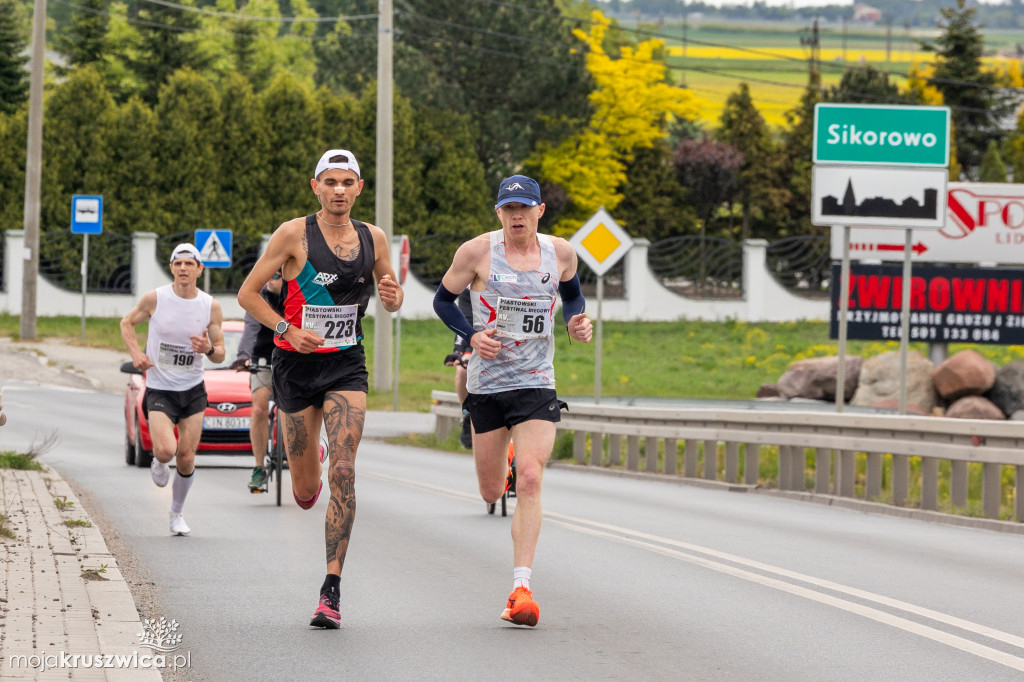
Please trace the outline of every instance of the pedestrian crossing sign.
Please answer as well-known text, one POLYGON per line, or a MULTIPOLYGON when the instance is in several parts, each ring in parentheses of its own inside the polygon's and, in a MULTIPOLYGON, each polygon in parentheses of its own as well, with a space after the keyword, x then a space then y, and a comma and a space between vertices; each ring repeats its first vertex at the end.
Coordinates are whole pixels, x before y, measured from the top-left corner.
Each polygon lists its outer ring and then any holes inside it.
POLYGON ((232 265, 232 230, 195 230, 195 244, 200 253, 200 259, 205 267, 218 268, 226 268, 232 265))

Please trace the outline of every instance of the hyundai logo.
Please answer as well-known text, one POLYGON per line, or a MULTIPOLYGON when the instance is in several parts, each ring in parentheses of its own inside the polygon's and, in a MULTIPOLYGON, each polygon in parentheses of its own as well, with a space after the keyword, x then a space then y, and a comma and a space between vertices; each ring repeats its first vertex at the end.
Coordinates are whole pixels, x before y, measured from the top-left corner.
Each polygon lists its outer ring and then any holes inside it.
POLYGON ((238 409, 236 404, 228 402, 223 402, 216 405, 217 410, 223 413, 232 413, 238 409))

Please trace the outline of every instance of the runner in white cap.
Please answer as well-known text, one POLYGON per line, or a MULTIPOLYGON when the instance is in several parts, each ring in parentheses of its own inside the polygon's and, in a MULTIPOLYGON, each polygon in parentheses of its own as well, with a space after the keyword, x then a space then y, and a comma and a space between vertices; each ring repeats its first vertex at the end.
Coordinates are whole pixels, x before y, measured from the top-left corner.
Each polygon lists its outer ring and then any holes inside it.
POLYGON ((135 367, 145 373, 146 389, 143 408, 148 420, 153 444, 152 477, 157 486, 165 487, 170 479, 169 463, 173 458, 176 464, 169 517, 171 535, 188 535, 190 530, 183 517, 183 506, 194 479, 194 457, 201 437, 203 417, 207 402, 203 371, 203 354, 216 363, 224 361, 225 353, 222 329, 222 311, 219 303, 196 286, 203 269, 198 249, 193 244, 183 243, 175 247, 170 258, 170 266, 173 282, 144 294, 134 308, 123 317, 120 324, 122 336, 135 367), (146 350, 142 351, 136 338, 135 326, 149 321, 146 350), (175 424, 179 434, 175 438, 175 424))

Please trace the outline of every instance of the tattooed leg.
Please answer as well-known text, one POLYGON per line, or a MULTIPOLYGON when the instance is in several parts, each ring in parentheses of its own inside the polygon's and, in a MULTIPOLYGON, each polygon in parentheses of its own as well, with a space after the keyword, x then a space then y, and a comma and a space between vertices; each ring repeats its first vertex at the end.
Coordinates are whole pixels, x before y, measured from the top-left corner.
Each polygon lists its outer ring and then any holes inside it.
POLYGON ((312 498, 316 494, 320 484, 321 468, 317 451, 319 433, 322 421, 320 411, 314 407, 308 407, 298 413, 284 413, 286 450, 294 494, 299 498, 305 500, 312 498))
POLYGON ((354 464, 358 446, 362 436, 366 407, 366 393, 346 392, 329 392, 325 398, 323 416, 330 447, 328 479, 330 488, 330 497, 325 522, 326 559, 328 572, 340 575, 349 543, 356 509, 355 480, 354 464))

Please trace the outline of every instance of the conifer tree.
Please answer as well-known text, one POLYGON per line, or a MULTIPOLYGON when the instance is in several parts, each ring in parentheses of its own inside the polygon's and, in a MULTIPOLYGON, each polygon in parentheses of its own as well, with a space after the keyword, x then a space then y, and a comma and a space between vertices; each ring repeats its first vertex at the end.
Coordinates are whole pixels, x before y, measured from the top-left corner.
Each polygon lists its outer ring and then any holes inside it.
POLYGON ((16 111, 28 98, 29 88, 28 73, 25 66, 29 58, 22 53, 27 45, 24 17, 21 4, 14 0, 0 0, 0 113, 10 114, 16 111))

